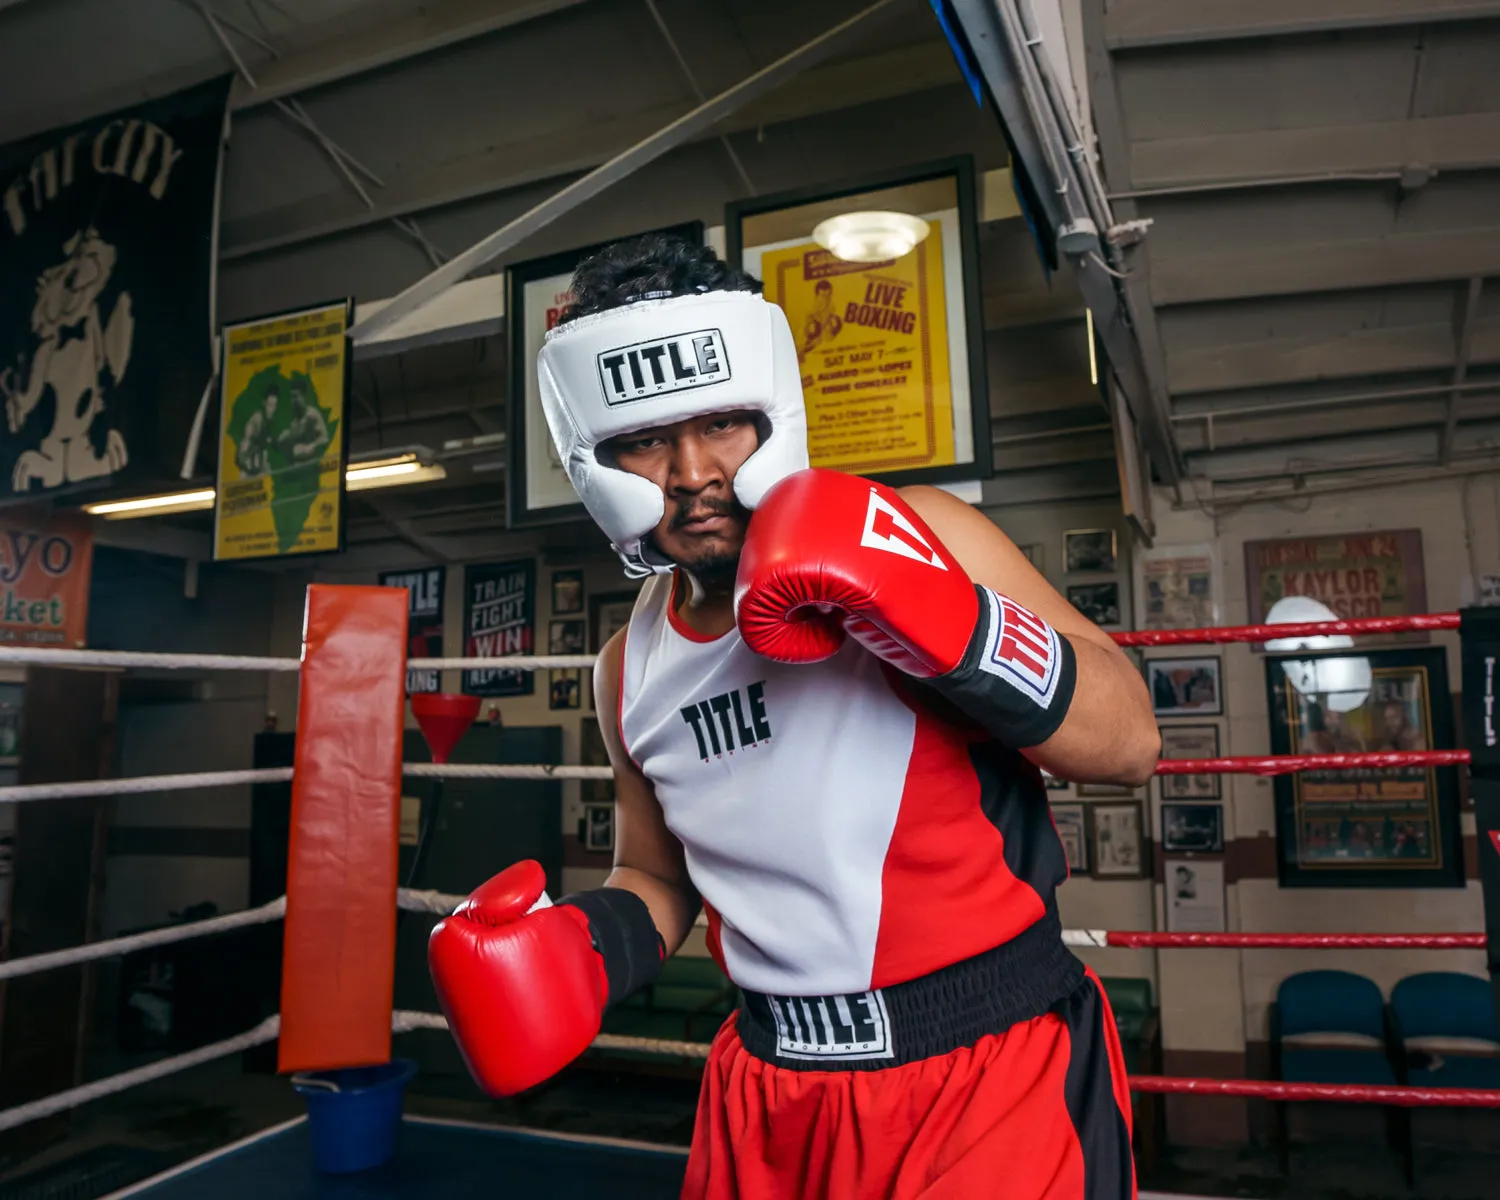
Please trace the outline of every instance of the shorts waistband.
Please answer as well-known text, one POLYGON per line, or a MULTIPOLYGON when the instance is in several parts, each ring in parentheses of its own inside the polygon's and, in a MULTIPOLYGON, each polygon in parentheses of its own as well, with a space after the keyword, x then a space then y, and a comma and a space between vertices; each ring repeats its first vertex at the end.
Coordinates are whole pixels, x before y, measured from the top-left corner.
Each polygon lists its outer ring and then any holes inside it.
POLYGON ((1085 980, 1084 965, 1061 943, 1062 926, 1054 908, 1045 916, 1011 941, 922 977, 878 990, 843 995, 785 997, 746 991, 736 1025, 742 1044, 750 1054, 774 1065, 794 1070, 879 1070, 942 1055, 1044 1014, 1085 980))

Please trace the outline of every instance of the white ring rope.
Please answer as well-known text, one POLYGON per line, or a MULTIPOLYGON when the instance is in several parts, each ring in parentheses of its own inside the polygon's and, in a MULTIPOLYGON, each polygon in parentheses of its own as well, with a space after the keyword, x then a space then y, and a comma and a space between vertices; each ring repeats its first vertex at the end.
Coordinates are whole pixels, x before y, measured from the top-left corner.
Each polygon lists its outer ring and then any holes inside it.
MULTIPOLYGON (((122 795, 198 789, 259 783, 286 782, 293 780, 293 767, 279 767, 39 784, 0 786, 0 803, 16 803, 58 799, 110 797, 122 795)), ((402 765, 403 775, 415 778, 454 779, 510 779, 536 781, 609 780, 613 778, 612 768, 605 766, 498 764, 449 764, 414 763, 402 765)))
POLYGON ((163 1077, 276 1039, 279 1035, 280 1016, 272 1015, 245 1033, 191 1051, 0 1111, 0 1132, 163 1077))
MULTIPOLYGON (((54 666, 98 667, 118 669, 138 669, 296 672, 302 667, 301 658, 47 648, 14 646, 0 646, 0 664, 54 666)), ((416 658, 407 660, 407 668, 419 670, 534 670, 595 667, 598 663, 596 655, 546 655, 542 656, 416 658)))
MULTIPOLYGON (((591 1048, 601 1050, 631 1051, 700 1058, 707 1058, 712 1044, 705 1043, 600 1033, 591 1044, 591 1048)), ((422 1030, 448 1030, 448 1023, 442 1014, 397 1009, 393 1014, 393 1032, 400 1033, 422 1030)))

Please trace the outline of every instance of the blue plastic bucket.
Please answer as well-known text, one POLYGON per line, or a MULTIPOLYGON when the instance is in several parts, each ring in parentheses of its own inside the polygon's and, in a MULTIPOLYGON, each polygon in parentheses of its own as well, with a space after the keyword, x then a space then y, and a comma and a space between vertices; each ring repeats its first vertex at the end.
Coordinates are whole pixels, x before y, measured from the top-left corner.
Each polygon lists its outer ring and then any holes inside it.
POLYGON ((299 1074, 292 1077, 293 1088, 305 1098, 315 1168, 326 1174, 346 1174, 365 1170, 388 1163, 394 1157, 403 1108, 405 1088, 417 1069, 413 1060, 398 1059, 376 1066, 299 1074))

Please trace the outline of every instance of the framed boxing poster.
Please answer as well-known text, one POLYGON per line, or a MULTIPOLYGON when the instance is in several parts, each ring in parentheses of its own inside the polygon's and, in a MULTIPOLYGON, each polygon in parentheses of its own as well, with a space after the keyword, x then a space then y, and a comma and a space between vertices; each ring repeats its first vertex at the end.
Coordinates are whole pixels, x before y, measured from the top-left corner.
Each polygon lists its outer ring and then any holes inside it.
POLYGON ((743 200, 726 206, 726 257, 762 281, 766 298, 782 307, 791 326, 802 373, 812 464, 879 478, 891 485, 982 480, 992 475, 990 417, 985 371, 976 223, 976 183, 972 160, 966 156, 823 187, 743 200))
MULTIPOLYGON (((512 265, 506 271, 506 311, 508 330, 508 350, 507 525, 513 529, 587 518, 587 513, 565 472, 541 409, 536 363, 547 332, 556 325, 571 299, 569 289, 575 267, 610 243, 600 243, 512 265)), ((650 231, 701 245, 704 239, 703 222, 691 222, 650 231)))
MULTIPOLYGON (((1303 771, 1275 777, 1279 879, 1284 887, 1462 887, 1464 876, 1456 767, 1399 766, 1351 771, 1303 771)), ((1349 656, 1349 652, 1270 657, 1265 663, 1272 750, 1274 754, 1332 754, 1452 748, 1456 741, 1444 650, 1437 648, 1364 652, 1370 670, 1368 694, 1320 695, 1308 688, 1319 672, 1307 670, 1310 663, 1349 656)))

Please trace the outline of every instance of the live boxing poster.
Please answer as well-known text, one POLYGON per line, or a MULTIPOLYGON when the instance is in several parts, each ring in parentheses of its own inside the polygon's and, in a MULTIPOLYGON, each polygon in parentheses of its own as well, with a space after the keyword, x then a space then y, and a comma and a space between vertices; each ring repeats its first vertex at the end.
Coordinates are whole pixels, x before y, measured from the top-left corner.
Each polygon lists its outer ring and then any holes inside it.
POLYGON ((761 198, 729 205, 726 221, 729 252, 747 272, 762 280, 765 298, 784 309, 796 348, 807 414, 809 455, 813 465, 902 482, 982 479, 990 474, 988 403, 974 403, 985 395, 972 221, 972 175, 965 159, 892 180, 889 185, 761 198), (926 222, 927 235, 901 256, 869 263, 841 259, 812 236, 822 219, 854 210, 895 210, 926 222))
MULTIPOLYGON (((1421 530, 1407 529, 1246 541, 1245 552, 1248 613, 1250 623, 1262 623, 1275 603, 1286 596, 1306 596, 1325 604, 1338 619, 1401 616, 1428 612, 1421 530)), ((1393 635, 1389 640, 1418 645, 1429 640, 1425 633, 1393 635)))
MULTIPOLYGON (((443 658, 443 621, 446 569, 442 567, 430 567, 411 571, 387 572, 379 577, 380 586, 406 589, 409 597, 408 614, 408 659, 443 658)), ((435 693, 441 692, 441 674, 438 670, 407 668, 406 694, 435 693)))
MULTIPOLYGON (((1275 777, 1279 874, 1284 887, 1458 887, 1464 882, 1456 769, 1419 766, 1330 771, 1302 771, 1275 777)), ((1339 754, 1454 747, 1453 707, 1443 649, 1364 651, 1372 672, 1368 695, 1320 695, 1303 692, 1293 683, 1313 675, 1296 664, 1349 656, 1351 651, 1267 658, 1266 669, 1272 748, 1274 754, 1339 754)))
MULTIPOLYGON (((464 657, 495 658, 535 654, 535 561, 521 560, 507 563, 467 566, 464 577, 464 657)), ((462 688, 465 694, 487 697, 512 697, 534 694, 536 672, 528 669, 482 669, 464 670, 462 688)))
POLYGON ((214 285, 221 162, 229 76, 0 149, 0 493, 0 502, 76 494, 123 486, 161 486, 178 477, 190 426, 213 376, 214 285))

